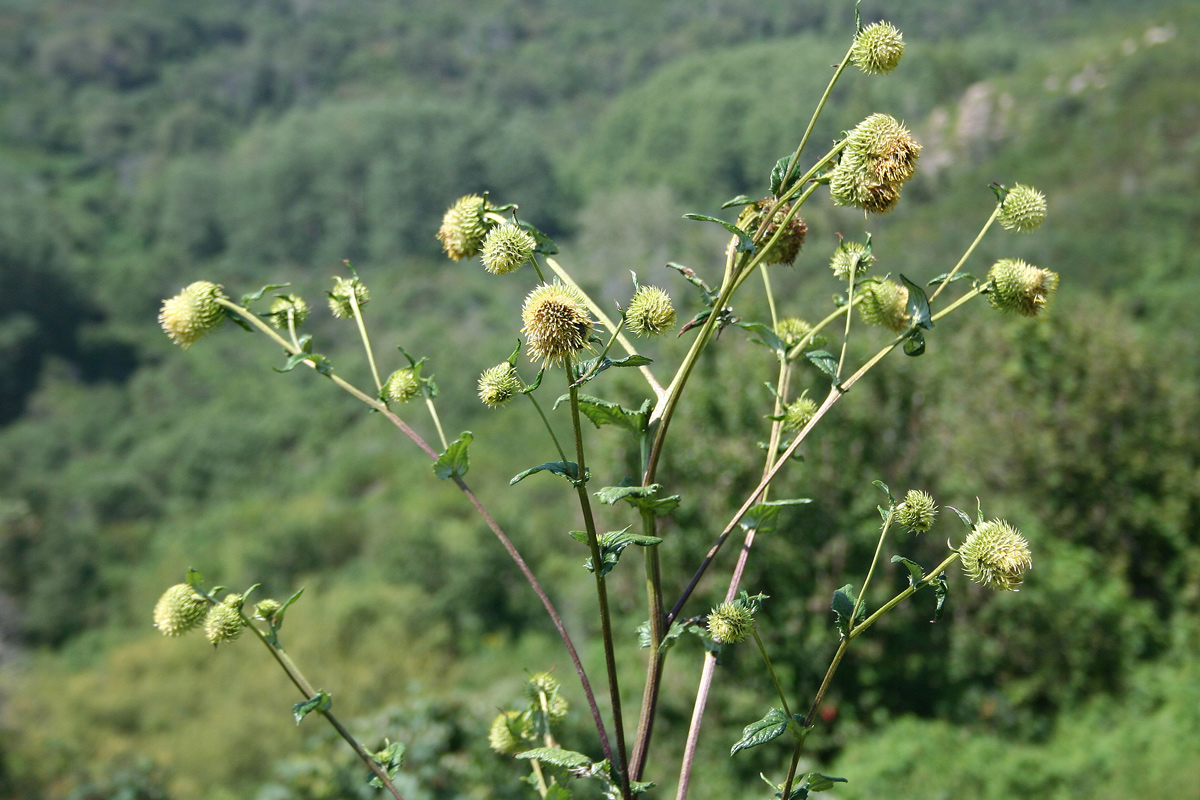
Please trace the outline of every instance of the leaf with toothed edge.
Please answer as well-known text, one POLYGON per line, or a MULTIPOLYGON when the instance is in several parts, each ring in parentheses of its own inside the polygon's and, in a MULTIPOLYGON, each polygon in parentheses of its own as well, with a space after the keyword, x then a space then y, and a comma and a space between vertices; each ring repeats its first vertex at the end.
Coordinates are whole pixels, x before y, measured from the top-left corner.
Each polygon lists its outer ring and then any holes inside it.
POLYGON ((751 236, 744 231, 733 224, 715 217, 699 214, 689 213, 683 215, 684 218, 702 221, 707 221, 715 223, 723 227, 738 238, 737 252, 745 253, 753 253, 756 249, 755 245, 751 236))
POLYGON ((453 442, 446 449, 433 464, 433 469, 438 478, 445 480, 461 478, 467 474, 469 467, 468 447, 473 440, 473 434, 469 431, 465 431, 453 442))

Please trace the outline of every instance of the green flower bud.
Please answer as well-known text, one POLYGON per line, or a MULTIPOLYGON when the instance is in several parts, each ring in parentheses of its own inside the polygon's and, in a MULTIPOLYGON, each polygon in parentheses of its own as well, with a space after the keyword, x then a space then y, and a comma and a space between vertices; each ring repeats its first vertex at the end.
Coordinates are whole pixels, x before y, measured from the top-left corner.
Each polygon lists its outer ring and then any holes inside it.
POLYGON ((225 309, 217 302, 217 298, 226 299, 221 286, 207 281, 198 281, 189 285, 178 294, 163 301, 158 317, 159 324, 174 343, 186 349, 222 324, 226 317, 225 309))
POLYGON ((272 303, 266 315, 271 324, 280 329, 287 329, 289 325, 289 316, 293 321, 297 328, 302 325, 311 311, 308 305, 300 296, 289 294, 277 297, 272 303))
POLYGON ((166 636, 178 636, 199 626, 203 622, 209 602, 201 596, 186 582, 171 587, 158 599, 153 612, 154 626, 166 636))
POLYGON ((875 261, 874 256, 867 252, 866 245, 860 243, 843 241, 835 251, 830 263, 830 267, 834 274, 839 280, 848 281, 852 270, 857 278, 866 274, 875 261))
POLYGON ((496 752, 502 754, 512 754, 526 749, 524 738, 528 723, 520 712, 509 710, 501 713, 495 717, 490 727, 488 736, 489 746, 496 752))
POLYGON ((329 307, 335 317, 345 319, 354 318, 354 302, 361 309, 369 300, 369 292, 366 286, 356 277, 347 279, 336 276, 334 287, 329 293, 329 307))
POLYGON ((486 270, 492 274, 503 275, 514 271, 531 259, 537 243, 533 236, 520 226, 514 223, 507 222, 492 229, 487 235, 482 247, 481 258, 486 270))
POLYGON ((904 51, 904 45, 902 34, 890 24, 885 22, 879 22, 868 26, 858 33, 854 41, 851 53, 851 61, 867 74, 888 74, 899 64, 904 51))
POLYGON ((906 495, 904 501, 897 506, 895 518, 900 525, 916 533, 926 532, 931 528, 937 513, 937 507, 932 496, 925 492, 917 490, 909 490, 906 495))
POLYGON ((743 641, 752 634, 754 627, 754 619, 748 609, 736 602, 724 603, 712 609, 708 618, 708 628, 713 640, 719 644, 733 644, 743 641))
POLYGON ((676 313, 669 295, 663 290, 656 287, 639 287, 630 302, 626 315, 627 327, 637 335, 658 335, 670 331, 676 323, 676 313))
POLYGON ((1045 196, 1034 188, 1017 183, 1007 194, 998 214, 999 223, 1007 230, 1028 231, 1036 229, 1044 222, 1047 214, 1047 205, 1045 196))
POLYGON ((273 620, 275 614, 279 612, 281 605, 277 600, 267 598, 260 601, 256 604, 254 613, 257 618, 269 622, 273 620))
POLYGON ((540 672, 530 676, 525 685, 524 690, 525 697, 532 702, 540 702, 540 695, 544 693, 548 697, 555 695, 560 689, 560 682, 550 672, 540 672))
POLYGON ((230 594, 224 598, 220 604, 211 608, 205 621, 205 634, 214 647, 222 643, 231 642, 238 638, 247 624, 240 612, 240 605, 243 597, 239 594, 230 594))
POLYGON ((416 377, 412 368, 404 368, 394 371, 385 382, 383 388, 383 395, 389 402, 404 403, 420 394, 420 382, 416 377))
MULTIPOLYGON (((792 264, 800 251, 807 233, 807 225, 798 214, 791 218, 779 240, 766 251, 760 263, 765 264, 792 264)), ((745 208, 739 216, 737 226, 752 236, 756 234, 763 222, 766 213, 775 202, 775 198, 770 197, 759 200, 745 208)), ((783 203, 769 224, 761 241, 764 244, 774 237, 792 207, 790 203, 783 203)))
POLYGON ((522 390, 522 383, 514 366, 508 362, 504 362, 496 366, 488 369, 481 374, 478 384, 478 395, 481 401, 489 407, 496 408, 506 404, 522 390))
POLYGON ((829 174, 831 196, 835 204, 855 206, 876 214, 889 212, 898 203, 901 185, 912 177, 921 147, 901 123, 886 114, 873 114, 848 133, 846 144, 838 164, 829 174))
POLYGON ((803 395, 801 397, 786 406, 784 413, 783 427, 785 430, 797 432, 803 429, 812 419, 818 409, 818 403, 803 395))
POLYGON ((861 299, 858 304, 861 317, 868 324, 887 328, 898 333, 906 332, 912 319, 907 311, 908 289, 891 281, 871 282, 861 288, 861 299))
POLYGON ((812 325, 804 320, 794 317, 781 319, 777 324, 775 332, 784 342, 789 349, 801 342, 809 339, 812 331, 812 325))
POLYGON ((523 325, 522 332, 526 336, 528 353, 532 361, 546 365, 562 361, 574 355, 587 346, 592 327, 592 323, 583 297, 575 288, 556 282, 537 286, 526 298, 522 313, 523 325))
POLYGON ((1023 581, 1023 573, 1032 566, 1031 553, 1026 539, 1006 521, 994 519, 976 525, 959 550, 963 568, 970 579, 990 588, 1009 591, 1018 591, 1023 581))
POLYGON ((1014 312, 1026 317, 1036 317, 1047 308, 1057 289, 1059 278, 1057 273, 1030 265, 1020 259, 1002 259, 994 264, 989 271, 988 278, 991 283, 991 288, 987 295, 989 302, 994 308, 1006 312, 1014 312))
POLYGON ((445 212, 441 226, 435 237, 442 243, 443 249, 450 258, 457 261, 476 255, 480 251, 488 231, 488 226, 484 216, 488 209, 485 199, 478 195, 472 194, 460 198, 445 212))

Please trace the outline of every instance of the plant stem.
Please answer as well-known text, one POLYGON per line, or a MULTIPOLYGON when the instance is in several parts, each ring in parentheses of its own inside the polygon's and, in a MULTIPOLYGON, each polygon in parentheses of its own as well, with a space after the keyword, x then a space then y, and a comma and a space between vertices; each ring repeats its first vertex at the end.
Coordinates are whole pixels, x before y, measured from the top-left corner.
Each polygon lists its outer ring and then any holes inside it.
POLYGON ((930 303, 939 295, 961 268, 972 254, 998 216, 1002 206, 998 204, 974 240, 957 263, 928 299, 930 303))
POLYGON ((763 280, 766 297, 768 302, 772 326, 772 330, 777 333, 779 327, 775 301, 768 272, 765 268, 760 271, 763 280))
POLYGON ((542 408, 531 391, 524 394, 531 402, 535 408, 552 440, 556 450, 564 466, 569 463, 564 451, 542 408))
POLYGON ((790 722, 792 715, 784 693, 781 686, 775 670, 757 630, 757 627, 753 631, 754 638, 766 665, 782 704, 785 714, 790 722))
POLYGON ((628 765, 625 743, 621 702, 605 577, 602 573, 603 561, 596 527, 585 482, 586 470, 578 396, 578 388, 572 381, 573 367, 569 357, 564 366, 567 380, 572 422, 576 447, 577 469, 574 483, 578 494, 591 554, 600 615, 602 637, 605 655, 618 761, 611 762, 625 800, 630 800, 628 765))
POLYGON ((836 83, 849 63, 853 47, 853 42, 851 47, 838 65, 814 111, 798 146, 790 160, 784 178, 783 185, 787 185, 788 180, 795 169, 800 156, 808 141, 815 126, 817 120, 827 102, 836 83))
POLYGON ((377 388, 377 392, 382 390, 382 385, 370 342, 355 291, 352 289, 349 293, 349 299, 352 307, 353 313, 363 344, 368 360, 373 378, 377 388))
POLYGON ((438 435, 444 452, 448 447, 448 443, 437 412, 435 406, 431 397, 426 396, 425 401, 430 414, 435 426, 438 435))
POLYGON ((712 653, 706 652, 699 686, 687 737, 677 789, 676 800, 685 800, 690 784, 690 780, 693 769, 701 721, 703 717, 715 670, 716 658, 712 653))
MULTIPOLYGON (((660 561, 657 547, 643 548, 645 555, 647 603, 649 613, 650 649, 647 671, 634 746, 632 751, 629 772, 631 780, 641 780, 652 736, 661 679, 666 653, 659 650, 666 631, 662 595, 660 561)), ((641 513, 644 535, 655 536, 657 526, 654 511, 643 509, 641 513)))
POLYGON ((894 509, 889 511, 882 528, 874 555, 866 577, 860 590, 851 614, 849 625, 852 628, 860 610, 865 602, 866 592, 874 573, 882 547, 894 515, 894 509))

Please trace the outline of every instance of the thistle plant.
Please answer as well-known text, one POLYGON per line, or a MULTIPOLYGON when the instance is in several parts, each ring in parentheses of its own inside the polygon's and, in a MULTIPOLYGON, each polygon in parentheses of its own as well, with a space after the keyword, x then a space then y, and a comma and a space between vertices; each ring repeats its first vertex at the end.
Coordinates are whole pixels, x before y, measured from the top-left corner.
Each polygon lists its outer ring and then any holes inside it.
MULTIPOLYGON (((845 122, 847 132, 815 159, 808 151, 813 127, 850 63, 869 80, 897 69, 904 51, 903 36, 887 22, 864 27, 857 18, 854 34, 795 150, 764 171, 764 186, 725 205, 742 207, 735 222, 696 214, 689 218, 718 224, 731 234, 720 275, 681 269, 680 292, 635 284, 632 297, 597 300, 570 274, 569 262, 545 235, 518 219, 516 205, 493 205, 485 194, 466 194, 450 206, 436 235, 449 258, 503 279, 517 282, 526 299, 494 341, 519 339, 513 352, 484 352, 477 399, 498 414, 531 409, 545 428, 544 446, 559 457, 535 467, 515 463, 514 485, 539 472, 564 481, 560 489, 576 503, 583 528, 569 533, 585 549, 603 666, 587 668, 551 597, 509 536, 467 482, 472 432, 447 440, 436 405, 437 387, 422 371, 427 359, 408 356, 381 381, 363 310, 371 296, 356 272, 335 279, 328 306, 335 317, 354 319, 375 386, 362 389, 346 380, 300 331, 309 316, 309 305, 296 295, 278 295, 265 310, 253 310, 270 287, 232 301, 214 282, 198 281, 164 303, 159 322, 173 341, 187 349, 229 317, 287 352, 284 371, 304 365, 355 398, 395 428, 432 462, 434 477, 451 482, 503 547, 551 619, 574 675, 532 674, 516 707, 501 710, 481 735, 497 754, 528 764, 530 786, 543 798, 566 800, 578 780, 597 780, 606 796, 627 800, 672 779, 672 768, 649 760, 672 642, 687 634, 701 637, 707 645, 674 790, 678 800, 687 797, 720 652, 753 639, 762 658, 767 712, 749 724, 730 752, 782 744, 770 782, 776 796, 789 799, 830 788, 836 780, 799 767, 807 737, 820 720, 819 710, 852 644, 886 614, 920 592, 940 620, 948 598, 949 568, 958 560, 969 579, 989 589, 1017 591, 1033 561, 1029 544, 1011 522, 954 512, 968 532, 930 569, 898 554, 890 559, 907 571, 908 587, 885 600, 870 591, 886 550, 954 520, 928 491, 912 488, 898 502, 884 482, 877 544, 871 562, 848 565, 856 579, 833 594, 830 641, 837 646, 819 687, 783 685, 760 632, 766 595, 750 595, 742 584, 758 538, 774 536, 780 513, 806 499, 770 497, 776 481, 814 431, 874 368, 895 352, 919 358, 941 319, 972 306, 1036 317, 1046 312, 1059 276, 1013 257, 997 261, 980 280, 962 272, 995 222, 1016 233, 1034 229, 1046 218, 1046 198, 1030 185, 994 186, 995 203, 980 202, 981 228, 955 264, 933 276, 883 272, 866 230, 833 248, 815 246, 802 209, 828 192, 830 202, 880 215, 898 207, 902 187, 918 173, 921 146, 906 125, 884 112, 845 122), (672 477, 663 467, 670 429, 701 356, 720 347, 719 333, 730 327, 748 330, 774 361, 771 375, 756 375, 749 361, 737 366, 772 389, 763 406, 765 456, 735 514, 711 523, 707 553, 687 575, 664 577, 660 550, 673 545, 666 519, 690 500, 670 492, 672 477), (621 673, 617 651, 630 643, 613 627, 608 579, 613 570, 629 568, 630 552, 637 552, 645 575, 644 674, 621 673), (832 284, 813 288, 816 297, 836 292, 834 305, 814 325, 792 314, 794 299, 775 295, 769 271, 801 258, 813 258, 832 284), (593 475, 587 463, 593 436, 625 436, 636 475, 593 475), (596 738, 560 744, 558 728, 569 712, 558 681, 578 680, 596 738), (676 335, 691 339, 686 354, 674 365, 661 364, 638 348, 677 328, 677 306, 691 318, 676 335), (759 273, 770 321, 745 320, 733 312, 759 273), (594 503, 627 504, 631 523, 618 532, 599 529, 594 503), (611 380, 615 369, 641 374, 646 389, 633 403, 601 398, 624 390, 611 380), (706 615, 695 611, 694 594, 705 576, 724 587, 723 599, 706 615), (429 444, 403 403, 422 396, 441 447, 429 444), (882 336, 886 343, 861 363, 853 363, 849 340, 882 336), (640 707, 626 709, 620 686, 642 678, 640 707), (718 575, 718 557, 735 534, 742 536, 731 567, 718 575), (546 409, 564 419, 572 438, 560 441, 546 409), (606 430, 585 436, 585 419, 606 430)), ((298 719, 316 711, 338 729, 384 789, 400 799, 392 778, 401 761, 395 746, 374 753, 350 736, 331 713, 328 693, 316 691, 283 650, 278 635, 291 602, 260 600, 247 615, 250 594, 203 592, 193 572, 186 583, 170 587, 154 611, 154 624, 169 637, 202 626, 213 645, 228 645, 248 630, 265 645, 303 697, 294 710, 298 719)))

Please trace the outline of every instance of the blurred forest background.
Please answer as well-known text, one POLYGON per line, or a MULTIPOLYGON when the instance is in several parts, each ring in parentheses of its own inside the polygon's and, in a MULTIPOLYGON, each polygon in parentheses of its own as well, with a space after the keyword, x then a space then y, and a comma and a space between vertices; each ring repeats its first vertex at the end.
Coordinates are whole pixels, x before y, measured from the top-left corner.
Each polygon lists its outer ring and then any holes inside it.
MULTIPOLYGON (((564 483, 546 478, 508 487, 510 475, 553 457, 522 408, 486 411, 473 396, 477 374, 511 352, 530 275, 504 281, 441 256, 433 233, 456 196, 486 189, 558 240, 562 260, 606 304, 629 297, 629 271, 670 291, 686 320, 699 299, 666 262, 679 261, 718 282, 723 237, 682 213, 713 213, 734 194, 765 195, 774 160, 791 151, 854 27, 851 0, 437 0, 123 0, 0 1, 0 729, 0 798, 289 800, 368 796, 361 764, 314 721, 291 723, 292 688, 253 641, 213 651, 199 637, 167 641, 149 625, 154 599, 193 566, 213 582, 282 597, 307 587, 284 632, 291 653, 371 746, 398 739, 411 748, 402 788, 407 799, 530 797, 516 767, 486 749, 486 725, 532 672, 556 667, 574 707, 564 747, 591 750, 588 719, 568 662, 534 597, 485 528, 410 444, 306 369, 280 375, 276 348, 233 327, 181 353, 155 325, 160 299, 203 277, 236 295, 287 280, 314 305, 315 343, 350 380, 370 382, 351 326, 322 314, 323 292, 350 258, 373 293, 367 311, 379 352, 429 355, 448 432, 474 430, 471 480, 546 580, 579 642, 595 617, 564 483)), ((883 79, 848 72, 816 132, 816 148, 876 110, 904 119, 926 149, 898 211, 866 222, 884 270, 926 280, 952 266, 992 209, 991 181, 1032 183, 1049 196, 1048 224, 1026 237, 994 231, 966 269, 981 275, 995 257, 1019 257, 1062 274, 1060 298, 1044 322, 1005 319, 979 302, 931 332, 926 357, 892 359, 839 406, 783 480, 779 495, 809 497, 759 549, 744 587, 770 594, 762 626, 785 683, 810 698, 837 642, 828 611, 832 589, 861 580, 877 535, 875 479, 932 492, 940 502, 1012 519, 1033 542, 1035 568, 1019 595, 995 596, 954 575, 948 617, 933 627, 921 602, 889 617, 845 663, 810 749, 812 768, 849 778, 836 797, 1200 797, 1200 329, 1200 7, 1192 0, 867 0, 863 18, 895 22, 909 43, 899 71, 883 79)), ((755 478, 775 374, 770 355, 730 329, 703 362, 674 430, 666 487, 684 497, 662 547, 669 591, 677 591, 755 478)), ((769 746, 726 758, 742 727, 772 702, 759 665, 749 651, 733 653, 718 674, 694 797, 768 796, 757 775, 783 771, 787 755, 769 746)), ((840 233, 862 236, 863 216, 830 209, 822 191, 811 204, 809 242, 794 268, 772 268, 785 315, 823 316, 837 287, 825 266, 840 233)), ((694 640, 674 649, 649 777, 670 788, 703 651, 694 640)), ((612 573, 630 708, 636 708, 643 660, 632 644, 643 613, 639 565, 612 573)), ((630 454, 609 430, 592 433, 601 487, 627 474, 630 454)), ((895 540, 895 550, 929 565, 961 531, 950 518, 921 540, 895 540)), ((636 406, 645 390, 623 375, 590 388, 636 406)), ((658 345, 662 377, 687 338, 658 345)), ((698 615, 724 589, 712 582, 690 609, 698 615)), ((762 319, 759 290, 737 312, 762 319)), ((610 530, 629 524, 619 509, 605 509, 610 530)), ((431 436, 423 408, 405 414, 431 436)))

